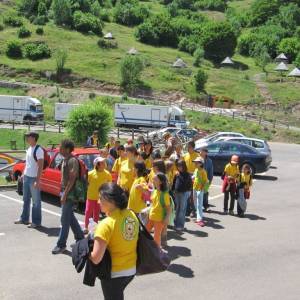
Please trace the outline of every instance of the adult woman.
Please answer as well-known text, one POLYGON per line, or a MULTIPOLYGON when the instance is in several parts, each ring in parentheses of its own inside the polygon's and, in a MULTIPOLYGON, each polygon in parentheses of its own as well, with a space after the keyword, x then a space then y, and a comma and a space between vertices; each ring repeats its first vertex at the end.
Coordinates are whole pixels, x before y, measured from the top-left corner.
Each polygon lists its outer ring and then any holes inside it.
POLYGON ((100 263, 107 247, 110 254, 112 261, 111 279, 100 280, 105 300, 120 300, 124 299, 124 291, 126 287, 132 280, 136 272, 137 250, 137 245, 139 226, 138 220, 133 212, 127 209, 127 197, 125 193, 119 186, 114 183, 106 183, 99 189, 101 206, 107 217, 100 222, 95 231, 94 238, 95 240, 93 250, 90 256, 91 261, 95 264, 100 263))

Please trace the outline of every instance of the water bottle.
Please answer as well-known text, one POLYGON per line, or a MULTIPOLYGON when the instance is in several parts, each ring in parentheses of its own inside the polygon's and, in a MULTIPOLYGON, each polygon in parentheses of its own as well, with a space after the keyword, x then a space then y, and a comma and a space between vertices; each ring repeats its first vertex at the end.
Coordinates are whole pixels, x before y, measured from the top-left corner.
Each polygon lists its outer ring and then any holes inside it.
POLYGON ((89 236, 92 238, 90 239, 94 239, 94 234, 97 224, 94 220, 93 218, 89 218, 89 222, 88 226, 89 236))

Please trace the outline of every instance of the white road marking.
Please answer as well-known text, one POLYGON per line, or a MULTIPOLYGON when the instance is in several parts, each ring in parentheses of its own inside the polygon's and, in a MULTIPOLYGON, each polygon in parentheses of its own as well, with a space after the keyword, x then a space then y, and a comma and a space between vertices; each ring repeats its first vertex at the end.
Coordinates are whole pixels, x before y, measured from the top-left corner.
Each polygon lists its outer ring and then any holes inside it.
MULTIPOLYGON (((15 202, 23 205, 23 201, 18 199, 16 199, 6 195, 0 193, 0 197, 2 197, 15 202)), ((59 217, 61 217, 61 214, 57 213, 47 209, 43 208, 42 207, 42 211, 49 214, 59 217)), ((78 220, 80 225, 84 225, 84 222, 78 220)))
POLYGON ((0 236, 4 236, 6 234, 4 233, 0 233, 0 236))
POLYGON ((220 194, 210 197, 209 195, 209 200, 213 200, 219 198, 223 196, 223 192, 222 194, 220 194))

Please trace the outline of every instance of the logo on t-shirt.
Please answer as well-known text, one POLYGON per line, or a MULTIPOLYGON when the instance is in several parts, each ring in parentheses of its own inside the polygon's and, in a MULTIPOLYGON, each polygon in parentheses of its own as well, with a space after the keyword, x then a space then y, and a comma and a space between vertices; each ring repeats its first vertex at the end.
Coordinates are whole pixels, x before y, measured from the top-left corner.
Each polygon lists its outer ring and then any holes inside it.
POLYGON ((138 229, 138 227, 135 219, 129 216, 127 216, 123 221, 121 231, 122 231, 122 235, 125 240, 130 241, 134 239, 135 239, 138 229))

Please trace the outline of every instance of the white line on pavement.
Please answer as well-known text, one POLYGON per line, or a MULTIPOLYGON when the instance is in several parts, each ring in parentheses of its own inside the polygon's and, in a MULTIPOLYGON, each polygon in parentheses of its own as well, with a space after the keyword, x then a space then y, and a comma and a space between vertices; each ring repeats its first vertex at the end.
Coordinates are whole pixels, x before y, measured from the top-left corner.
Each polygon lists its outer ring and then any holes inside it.
POLYGON ((219 194, 215 196, 210 197, 209 195, 209 200, 213 200, 219 198, 223 196, 223 193, 222 193, 220 194, 219 194))
POLYGON ((0 233, 0 236, 4 236, 6 234, 4 233, 0 233))
MULTIPOLYGON (((6 195, 0 193, 0 197, 2 197, 15 202, 21 204, 23 204, 23 201, 18 199, 16 199, 6 195)), ((57 213, 47 209, 43 208, 42 207, 42 211, 49 214, 59 217, 61 217, 61 214, 57 213)), ((80 221, 79 220, 79 224, 83 225, 85 223, 80 221)))

